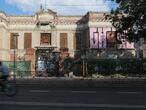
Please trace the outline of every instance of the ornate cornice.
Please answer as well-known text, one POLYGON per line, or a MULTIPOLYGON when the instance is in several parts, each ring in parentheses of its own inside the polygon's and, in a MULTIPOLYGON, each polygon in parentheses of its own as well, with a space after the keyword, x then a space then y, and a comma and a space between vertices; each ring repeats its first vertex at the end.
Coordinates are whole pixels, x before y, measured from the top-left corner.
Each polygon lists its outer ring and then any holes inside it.
POLYGON ((46 13, 56 16, 57 14, 57 13, 49 9, 45 10, 46 9, 42 9, 37 12, 35 13, 39 15, 46 13))
POLYGON ((109 14, 109 13, 93 12, 88 12, 86 15, 82 16, 57 16, 57 13, 53 11, 48 9, 47 11, 43 10, 38 11, 34 16, 32 15, 27 15, 13 16, 9 15, 11 16, 6 16, 6 14, 5 13, 0 11, 0 16, 1 14, 0 19, 1 17, 3 21, 4 20, 6 20, 9 25, 27 25, 25 26, 29 25, 33 25, 42 24, 49 23, 47 24, 51 26, 62 25, 81 25, 85 24, 83 25, 90 23, 105 22, 109 22, 109 21, 105 19, 105 14, 109 14), (1 16, 7 17, 5 19, 1 16))

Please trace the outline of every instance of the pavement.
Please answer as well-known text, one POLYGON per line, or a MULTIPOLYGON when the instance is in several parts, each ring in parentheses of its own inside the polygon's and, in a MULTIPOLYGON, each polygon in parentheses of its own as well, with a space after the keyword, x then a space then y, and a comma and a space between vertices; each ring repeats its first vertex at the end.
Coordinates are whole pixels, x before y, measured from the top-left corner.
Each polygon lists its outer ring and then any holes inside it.
POLYGON ((23 85, 24 86, 34 85, 36 86, 38 85, 50 87, 94 87, 92 88, 101 87, 146 87, 146 77, 113 77, 115 78, 111 77, 98 78, 88 77, 77 77, 73 78, 67 77, 28 77, 18 78, 18 76, 15 80, 11 79, 13 81, 19 86, 23 85))

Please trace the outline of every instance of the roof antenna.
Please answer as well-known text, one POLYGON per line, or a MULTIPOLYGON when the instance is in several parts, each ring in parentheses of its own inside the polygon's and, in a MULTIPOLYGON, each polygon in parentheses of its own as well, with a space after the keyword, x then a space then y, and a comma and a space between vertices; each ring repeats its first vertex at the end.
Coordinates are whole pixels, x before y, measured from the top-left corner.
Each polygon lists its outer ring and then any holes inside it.
POLYGON ((40 6, 40 10, 43 10, 43 7, 41 2, 40 6))
POLYGON ((47 5, 46 0, 45 1, 45 11, 47 11, 47 5))

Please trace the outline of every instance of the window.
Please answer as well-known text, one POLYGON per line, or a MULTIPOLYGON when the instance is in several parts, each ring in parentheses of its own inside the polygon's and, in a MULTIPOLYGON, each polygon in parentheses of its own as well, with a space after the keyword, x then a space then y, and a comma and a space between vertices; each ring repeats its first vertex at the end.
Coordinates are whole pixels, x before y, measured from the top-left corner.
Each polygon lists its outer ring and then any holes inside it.
POLYGON ((10 49, 18 49, 18 36, 15 36, 13 35, 17 33, 11 33, 10 36, 10 49))
POLYGON ((67 40, 67 33, 60 33, 60 48, 67 48, 68 43, 67 40))
POLYGON ((51 33, 41 33, 41 39, 40 43, 42 44, 51 45, 51 33))
POLYGON ((31 48, 32 35, 31 33, 24 33, 24 49, 31 48))

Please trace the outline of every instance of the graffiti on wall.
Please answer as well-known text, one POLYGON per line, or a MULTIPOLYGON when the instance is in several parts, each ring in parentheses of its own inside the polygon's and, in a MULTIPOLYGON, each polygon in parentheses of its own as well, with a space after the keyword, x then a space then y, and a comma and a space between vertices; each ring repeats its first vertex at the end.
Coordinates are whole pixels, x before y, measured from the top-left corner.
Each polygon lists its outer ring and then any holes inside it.
POLYGON ((98 48, 98 39, 99 35, 96 28, 90 28, 90 48, 98 48))
POLYGON ((121 44, 119 46, 120 49, 133 49, 134 47, 134 42, 131 42, 127 41, 124 35, 118 34, 117 37, 118 35, 118 40, 122 41, 121 42, 121 44))
POLYGON ((121 43, 119 48, 124 49, 133 49, 134 47, 134 43, 133 42, 129 42, 125 39, 121 39, 121 42, 123 43, 121 43))
POLYGON ((90 28, 90 48, 106 48, 106 34, 105 36, 106 33, 100 30, 102 29, 99 28, 90 28))
POLYGON ((103 31, 103 28, 101 32, 99 28, 99 48, 106 48, 106 33, 107 32, 103 31))
POLYGON ((116 33, 114 29, 110 28, 90 28, 90 48, 95 49, 110 48, 111 48, 115 47, 117 42, 116 41, 116 36, 119 36, 121 43, 119 48, 126 49, 132 49, 134 48, 134 44, 132 41, 131 43, 127 41, 128 40, 122 38, 118 35, 116 35, 116 33))
POLYGON ((106 48, 107 46, 107 31, 110 31, 110 28, 90 28, 90 48, 96 48, 96 49, 98 48, 103 49, 101 48, 106 48))

